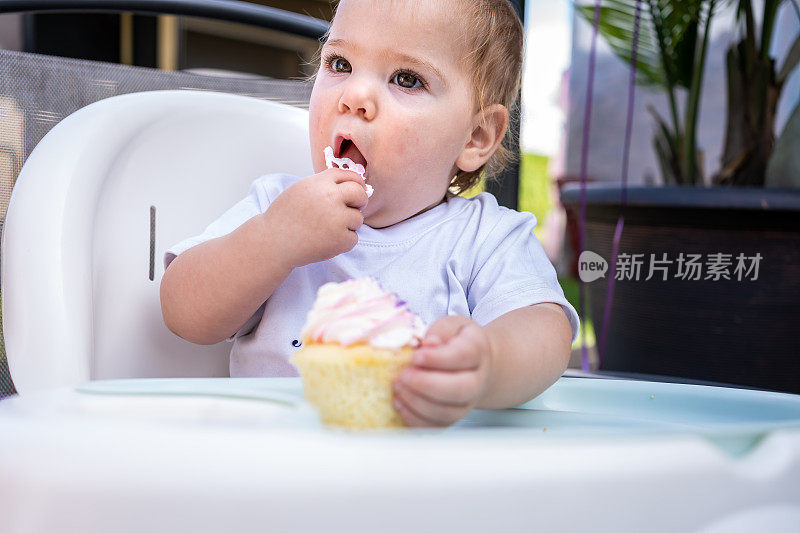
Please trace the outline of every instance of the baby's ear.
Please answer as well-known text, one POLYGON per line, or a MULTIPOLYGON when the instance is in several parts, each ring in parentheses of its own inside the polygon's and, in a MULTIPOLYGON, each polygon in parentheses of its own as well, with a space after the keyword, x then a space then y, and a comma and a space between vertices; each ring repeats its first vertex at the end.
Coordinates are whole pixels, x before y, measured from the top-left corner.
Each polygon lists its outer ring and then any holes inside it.
POLYGON ((461 170, 467 172, 475 171, 488 161, 494 153, 501 142, 508 127, 509 115, 506 107, 500 104, 494 104, 475 114, 470 138, 456 161, 456 166, 461 170))

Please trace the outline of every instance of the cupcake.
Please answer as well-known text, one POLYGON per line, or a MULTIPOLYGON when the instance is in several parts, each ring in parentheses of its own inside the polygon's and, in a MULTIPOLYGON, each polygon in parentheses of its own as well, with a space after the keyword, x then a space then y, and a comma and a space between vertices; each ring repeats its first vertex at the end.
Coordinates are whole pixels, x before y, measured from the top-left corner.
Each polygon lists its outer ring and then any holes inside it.
POLYGON ((306 399, 317 408, 322 420, 326 424, 358 429, 404 427, 404 423, 393 408, 392 383, 401 371, 411 363, 413 349, 420 345, 426 326, 395 294, 385 291, 373 278, 360 278, 338 283, 327 283, 320 288, 301 334, 303 347, 293 354, 291 361, 300 370, 306 399))

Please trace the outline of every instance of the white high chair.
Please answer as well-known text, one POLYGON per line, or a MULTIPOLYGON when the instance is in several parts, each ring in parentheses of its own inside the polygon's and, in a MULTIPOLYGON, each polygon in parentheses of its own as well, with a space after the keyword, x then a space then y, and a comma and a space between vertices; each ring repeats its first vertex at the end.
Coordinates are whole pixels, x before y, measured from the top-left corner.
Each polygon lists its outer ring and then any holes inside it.
MULTIPOLYGON (((251 181, 265 172, 310 173, 305 111, 244 97, 202 92, 168 91, 117 96, 83 108, 58 124, 30 155, 14 189, 5 226, 2 276, 6 347, 12 376, 21 396, 0 402, 0 480, 0 518, 27 531, 163 531, 167 529, 250 531, 270 523, 275 529, 296 531, 401 529, 526 531, 532 529, 582 531, 793 531, 800 522, 800 404, 788 395, 619 380, 563 380, 523 408, 501 412, 475 411, 467 428, 439 434, 342 434, 289 424, 288 418, 262 418, 271 412, 269 402, 216 403, 213 409, 196 397, 190 406, 142 393, 119 404, 107 395, 93 404, 76 391, 54 389, 102 378, 227 375, 229 345, 195 346, 172 335, 162 323, 158 293, 164 248, 198 231, 245 194, 251 181), (154 409, 173 410, 171 424, 152 422, 154 409), (312 513, 307 512, 309 486, 319 489, 312 513), (75 507, 94 502, 97 513, 75 513, 75 507), (151 248, 151 206, 155 208, 155 245, 151 248), (396 513, 397 508, 414 508, 414 513, 396 513), (53 387, 41 395, 26 392, 53 387)), ((270 380, 257 386, 260 395, 300 384, 270 380)))
POLYGON ((268 172, 284 172, 307 176, 311 171, 307 134, 307 111, 249 97, 198 91, 156 91, 111 97, 78 110, 54 127, 32 152, 20 174, 10 202, 3 234, 2 294, 5 343, 11 376, 19 393, 101 379, 144 377, 203 377, 228 376, 229 343, 198 347, 175 336, 164 326, 160 312, 159 289, 165 248, 186 237, 194 235, 246 194, 252 180, 268 172))

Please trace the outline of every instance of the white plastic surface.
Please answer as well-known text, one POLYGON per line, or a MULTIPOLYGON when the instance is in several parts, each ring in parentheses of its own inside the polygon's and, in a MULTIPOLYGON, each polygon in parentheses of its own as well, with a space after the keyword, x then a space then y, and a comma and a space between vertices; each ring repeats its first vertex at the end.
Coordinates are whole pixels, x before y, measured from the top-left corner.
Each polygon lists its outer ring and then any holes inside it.
POLYGON ((161 396, 115 396, 81 393, 62 388, 0 401, 0 480, 0 514, 3 533, 76 533, 264 531, 353 532, 528 532, 532 531, 639 532, 706 532, 797 531, 800 514, 800 432, 793 430, 770 431, 747 453, 735 455, 701 435, 621 432, 582 437, 556 431, 489 427, 447 431, 347 432, 288 422, 301 422, 298 412, 273 402, 215 397, 161 396))
POLYGON ((228 376, 228 342, 209 347, 195 346, 174 336, 163 324, 158 296, 165 248, 196 233, 246 194, 251 181, 264 173, 285 172, 308 176, 311 172, 307 135, 307 111, 254 98, 199 91, 157 91, 113 97, 87 106, 66 118, 47 134, 26 161, 13 191, 4 228, 2 276, 4 335, 11 374, 18 391, 25 392, 111 377, 228 376), (156 206, 155 275, 150 281, 150 206, 156 206))

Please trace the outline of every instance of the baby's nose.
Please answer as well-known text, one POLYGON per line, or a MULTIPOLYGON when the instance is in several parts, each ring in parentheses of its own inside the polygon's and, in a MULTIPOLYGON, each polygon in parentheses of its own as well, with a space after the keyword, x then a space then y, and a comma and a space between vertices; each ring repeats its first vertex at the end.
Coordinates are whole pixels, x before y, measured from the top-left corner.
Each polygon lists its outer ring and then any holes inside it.
POLYGON ((343 113, 355 113, 366 120, 371 120, 375 117, 377 110, 377 105, 376 96, 373 89, 367 81, 350 78, 339 100, 339 111, 343 113))

